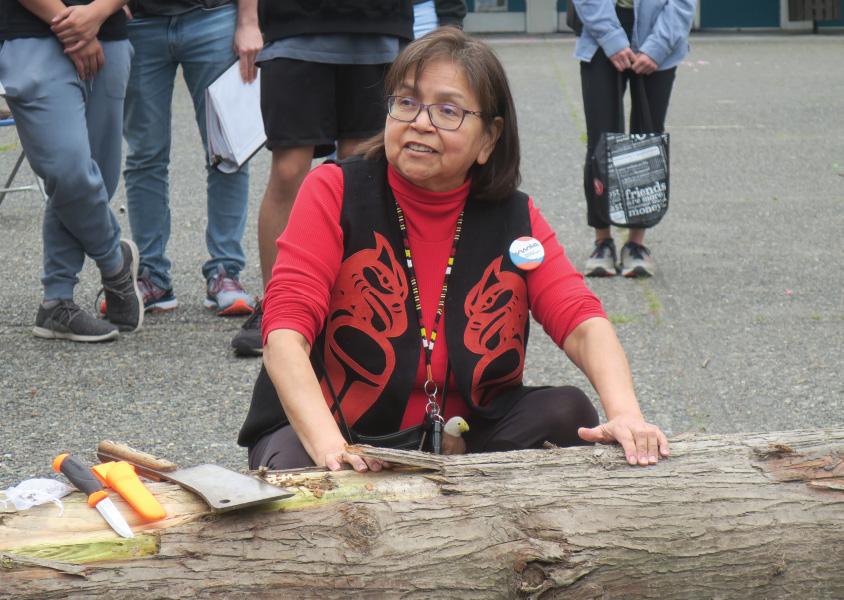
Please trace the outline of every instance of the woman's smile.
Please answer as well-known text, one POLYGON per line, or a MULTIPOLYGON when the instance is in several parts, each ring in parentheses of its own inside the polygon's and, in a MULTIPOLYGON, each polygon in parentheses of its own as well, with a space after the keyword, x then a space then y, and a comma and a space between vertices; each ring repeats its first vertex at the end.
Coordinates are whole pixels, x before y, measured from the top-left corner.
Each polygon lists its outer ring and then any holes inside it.
POLYGON ((419 153, 430 154, 436 152, 434 149, 429 146, 419 143, 414 142, 410 142, 405 145, 405 149, 410 151, 414 153, 419 153))

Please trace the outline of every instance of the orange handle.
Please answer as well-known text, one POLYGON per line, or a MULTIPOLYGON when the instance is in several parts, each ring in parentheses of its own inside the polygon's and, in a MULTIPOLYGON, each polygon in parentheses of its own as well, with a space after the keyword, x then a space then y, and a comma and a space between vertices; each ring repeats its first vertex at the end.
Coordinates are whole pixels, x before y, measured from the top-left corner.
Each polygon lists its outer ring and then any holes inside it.
POLYGON ((132 465, 126 462, 121 461, 106 464, 110 466, 106 471, 106 480, 108 487, 114 490, 146 521, 150 522, 160 520, 166 517, 166 513, 161 505, 139 479, 132 465))
POLYGON ((90 507, 95 507, 99 502, 108 497, 108 493, 104 490, 102 485, 93 472, 83 463, 75 457, 67 453, 62 453, 55 458, 52 464, 53 470, 63 474, 82 492, 88 497, 87 502, 90 507))

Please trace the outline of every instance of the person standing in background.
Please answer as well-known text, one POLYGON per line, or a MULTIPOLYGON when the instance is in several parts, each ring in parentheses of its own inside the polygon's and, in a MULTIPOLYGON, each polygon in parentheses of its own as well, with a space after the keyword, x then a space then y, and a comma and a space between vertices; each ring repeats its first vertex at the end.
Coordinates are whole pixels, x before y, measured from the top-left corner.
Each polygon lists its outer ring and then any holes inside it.
MULTIPOLYGON (((595 209, 595 191, 591 160, 594 149, 603 132, 624 132, 624 113, 621 101, 630 76, 642 76, 653 125, 656 133, 662 133, 677 66, 689 51, 688 39, 695 11, 695 0, 571 0, 584 27, 576 42, 575 55, 580 62, 583 103, 587 132, 587 148, 584 172, 584 187, 587 204, 588 224, 595 229, 595 246, 586 263, 585 274, 589 276, 615 276, 619 270, 626 277, 651 276, 656 272, 650 250, 644 245, 645 229, 630 228, 628 240, 622 248, 619 263, 609 223, 604 221, 595 209)), ((631 85, 630 133, 644 133, 639 118, 639 99, 635 87, 631 85)))
POLYGON ((438 27, 445 26, 453 26, 462 29, 467 10, 465 0, 414 0, 414 39, 418 39, 438 27))
MULTIPOLYGON (((270 279, 277 254, 276 242, 286 226, 300 186, 314 159, 329 156, 336 148, 338 160, 351 156, 358 144, 381 130, 386 116, 383 82, 385 71, 398 54, 400 47, 413 38, 413 0, 385 0, 376 4, 365 0, 331 0, 310 4, 292 0, 274 0, 260 4, 260 22, 267 44, 257 59, 261 67, 261 104, 268 148, 272 153, 269 179, 258 216, 258 238, 262 277, 265 288, 270 279)), ((231 342, 235 354, 243 356, 260 356, 263 351, 261 328, 262 313, 260 304, 231 342)))
POLYGON ((42 228, 43 252, 43 297, 37 313, 33 335, 47 339, 64 339, 79 342, 101 342, 116 339, 120 332, 140 329, 144 317, 137 284, 138 250, 133 242, 121 239, 121 227, 108 204, 118 184, 121 158, 120 126, 132 49, 126 37, 126 19, 122 10, 125 0, 90 0, 67 7, 59 0, 0 0, 0 76, 24 151, 34 172, 43 179, 47 197, 42 228), (96 262, 107 301, 106 321, 84 312, 74 301, 74 290, 86 255, 96 262))
MULTIPOLYGON (((256 78, 255 58, 263 45, 257 18, 257 0, 131 0, 128 6, 133 18, 128 22, 128 32, 134 51, 125 107, 123 133, 129 147, 124 173, 130 225, 141 256, 140 284, 146 311, 169 311, 177 307, 166 249, 171 230, 168 175, 171 143, 171 106, 177 68, 181 67, 193 101, 196 119, 203 144, 206 149, 205 89, 238 59, 243 81, 250 82, 256 78)), ((241 286, 238 275, 246 265, 242 239, 248 215, 248 165, 229 175, 211 167, 206 153, 207 213, 206 244, 210 257, 201 268, 206 284, 205 306, 222 316, 252 314, 255 300, 241 286)))

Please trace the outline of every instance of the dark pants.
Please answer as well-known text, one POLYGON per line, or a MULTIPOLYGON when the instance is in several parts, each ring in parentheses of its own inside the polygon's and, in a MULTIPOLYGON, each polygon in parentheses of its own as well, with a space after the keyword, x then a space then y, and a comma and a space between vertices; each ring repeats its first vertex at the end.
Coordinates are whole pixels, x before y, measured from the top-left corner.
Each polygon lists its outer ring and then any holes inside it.
MULTIPOLYGON (((597 412, 588 397, 579 388, 567 387, 545 388, 530 392, 514 405, 508 413, 498 420, 469 419, 470 431, 464 435, 468 452, 487 452, 539 448, 547 441, 561 447, 585 444, 576 433, 579 427, 596 427, 599 421, 597 412)), ((292 428, 287 425, 259 439, 255 445, 249 448, 249 469, 256 469, 262 466, 277 470, 307 467, 314 465, 292 428)))
MULTIPOLYGON (((587 204, 588 225, 597 229, 609 228, 610 224, 601 218, 595 208, 593 176, 591 158, 602 132, 625 132, 623 97, 632 73, 628 71, 620 75, 603 51, 599 49, 590 62, 580 62, 582 93, 587 132, 587 148, 584 172, 584 187, 587 204)), ((652 125, 652 131, 646 131, 642 122, 639 93, 636 85, 631 85, 631 100, 630 133, 663 133, 676 67, 652 73, 643 78, 652 125)), ((632 11, 618 10, 619 18, 629 37, 632 27, 632 11)))

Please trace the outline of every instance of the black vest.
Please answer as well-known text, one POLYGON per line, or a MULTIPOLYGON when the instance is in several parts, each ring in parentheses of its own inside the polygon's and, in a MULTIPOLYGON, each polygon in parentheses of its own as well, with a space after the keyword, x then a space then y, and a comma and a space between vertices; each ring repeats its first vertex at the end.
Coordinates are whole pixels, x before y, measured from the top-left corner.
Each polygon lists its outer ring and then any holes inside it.
MULTIPOLYGON (((343 260, 332 292, 326 324, 312 347, 311 361, 330 407, 334 407, 326 376, 326 370, 349 426, 358 434, 375 436, 398 432, 419 364, 421 346, 418 319, 404 262, 404 250, 391 190, 387 182, 386 162, 352 159, 341 163, 344 179, 344 195, 340 221, 344 235, 343 260)), ((518 191, 505 202, 495 203, 467 199, 461 236, 445 302, 446 330, 437 343, 447 343, 449 360, 458 390, 476 417, 498 418, 525 393, 522 378, 529 327, 529 308, 525 275, 509 259, 509 246, 515 238, 531 235, 528 196, 518 191)), ((238 444, 248 446, 288 422, 264 368, 255 386, 249 413, 239 435, 238 444)))

